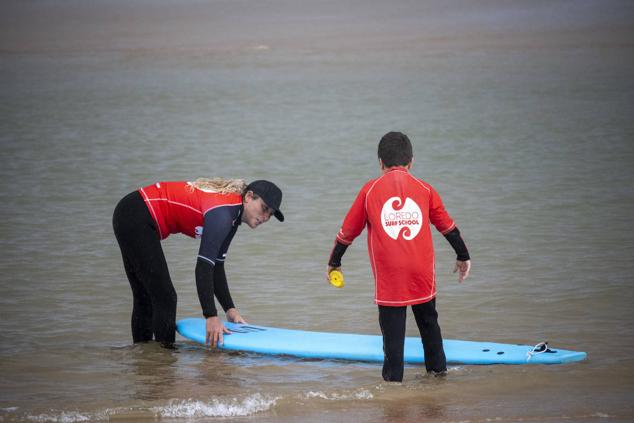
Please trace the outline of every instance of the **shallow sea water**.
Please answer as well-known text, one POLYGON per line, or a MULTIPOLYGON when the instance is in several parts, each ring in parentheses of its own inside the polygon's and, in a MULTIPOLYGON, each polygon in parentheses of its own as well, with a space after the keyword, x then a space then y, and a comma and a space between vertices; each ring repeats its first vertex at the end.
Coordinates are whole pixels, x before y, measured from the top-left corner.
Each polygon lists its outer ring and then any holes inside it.
MULTIPOLYGON (((4 2, 0 7, 0 95, 0 140, 2 147, 0 174, 0 290, 0 421, 71 422, 109 420, 316 422, 324 421, 457 422, 514 421, 562 422, 629 421, 633 419, 634 349, 632 324, 633 122, 634 72, 631 3, 614 1, 497 2, 395 2, 185 1, 82 2, 55 0, 43 2, 4 2), (447 379, 426 378, 419 366, 406 367, 404 384, 382 383, 380 365, 208 351, 179 337, 176 351, 164 350, 153 344, 132 345, 129 327, 131 295, 110 225, 115 202, 132 190, 157 181, 213 176, 272 179, 283 188, 286 223, 271 222, 254 231, 241 227, 231 247, 227 267, 233 298, 244 317, 251 323, 311 330, 377 334, 379 330, 364 234, 343 258, 347 287, 335 291, 324 280, 325 263, 342 219, 363 182, 379 174, 375 145, 390 129, 406 132, 414 143, 414 173, 436 187, 463 234, 473 258, 473 273, 462 285, 452 275, 453 253, 442 237, 435 233, 440 321, 445 338, 533 344, 547 339, 554 346, 588 352, 586 362, 557 366, 451 366, 447 379)), ((163 243, 179 300, 178 319, 201 315, 193 277, 197 242, 173 235, 163 243)), ((409 315, 408 336, 416 336, 415 320, 409 315)))

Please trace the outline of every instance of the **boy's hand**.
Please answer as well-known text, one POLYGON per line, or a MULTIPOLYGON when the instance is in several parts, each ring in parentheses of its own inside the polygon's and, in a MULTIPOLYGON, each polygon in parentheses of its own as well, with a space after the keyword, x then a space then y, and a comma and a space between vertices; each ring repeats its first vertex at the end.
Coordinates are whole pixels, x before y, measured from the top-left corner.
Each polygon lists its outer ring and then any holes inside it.
POLYGON ((330 283, 330 273, 334 270, 336 270, 341 271, 341 267, 335 267, 328 265, 327 268, 326 276, 326 280, 330 283))
POLYGON ((464 281, 469 275, 471 264, 470 260, 464 261, 457 260, 456 263, 453 273, 459 272, 459 276, 458 280, 460 283, 464 281))

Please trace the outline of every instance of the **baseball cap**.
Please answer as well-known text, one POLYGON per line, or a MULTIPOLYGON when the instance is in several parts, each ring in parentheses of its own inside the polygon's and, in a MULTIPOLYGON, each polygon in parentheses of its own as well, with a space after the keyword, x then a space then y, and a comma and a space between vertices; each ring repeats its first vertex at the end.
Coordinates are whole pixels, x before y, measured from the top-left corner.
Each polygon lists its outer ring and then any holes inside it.
POLYGON ((282 191, 272 182, 265 180, 256 180, 247 185, 246 190, 252 192, 260 197, 265 202, 267 206, 274 210, 274 215, 280 222, 284 222, 284 216, 280 209, 282 198, 282 191))

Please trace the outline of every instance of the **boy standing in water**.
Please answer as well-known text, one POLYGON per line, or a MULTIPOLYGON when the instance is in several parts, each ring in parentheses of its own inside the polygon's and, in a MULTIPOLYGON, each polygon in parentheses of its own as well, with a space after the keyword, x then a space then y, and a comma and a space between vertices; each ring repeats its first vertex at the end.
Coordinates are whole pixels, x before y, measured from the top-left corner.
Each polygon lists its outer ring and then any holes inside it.
POLYGON ((380 327, 383 335, 384 353, 383 378, 387 381, 401 382, 403 377, 403 361, 407 306, 411 306, 423 342, 426 370, 438 374, 446 374, 446 360, 435 305, 436 288, 434 254, 430 222, 445 236, 457 254, 457 259, 454 272, 459 271, 459 283, 467 278, 470 270, 470 257, 466 246, 457 227, 445 209, 440 197, 432 186, 410 174, 413 159, 412 146, 407 136, 399 132, 390 132, 381 139, 378 148, 379 162, 383 175, 366 183, 361 190, 345 218, 336 240, 328 265, 328 273, 341 268, 341 259, 346 249, 367 225, 368 229, 368 250, 375 281, 375 302, 378 306, 380 327))

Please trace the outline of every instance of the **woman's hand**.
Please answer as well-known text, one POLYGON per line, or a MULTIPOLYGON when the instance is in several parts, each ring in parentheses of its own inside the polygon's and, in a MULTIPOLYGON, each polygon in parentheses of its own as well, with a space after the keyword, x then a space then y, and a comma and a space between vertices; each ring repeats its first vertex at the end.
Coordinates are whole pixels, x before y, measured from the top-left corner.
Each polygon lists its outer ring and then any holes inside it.
POLYGON ((205 344, 213 348, 217 347, 218 344, 222 345, 224 341, 223 338, 223 334, 227 334, 231 333, 224 325, 222 321, 217 316, 206 318, 206 339, 205 344))
POLYGON ((244 320, 236 308, 231 308, 227 310, 226 315, 228 321, 234 323, 238 323, 247 324, 246 320, 244 320))

